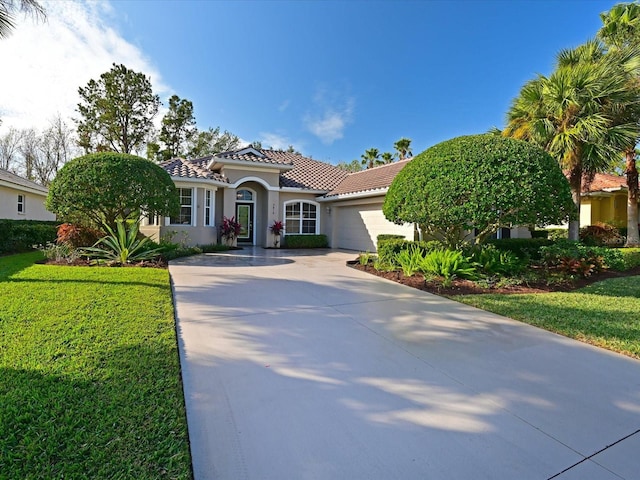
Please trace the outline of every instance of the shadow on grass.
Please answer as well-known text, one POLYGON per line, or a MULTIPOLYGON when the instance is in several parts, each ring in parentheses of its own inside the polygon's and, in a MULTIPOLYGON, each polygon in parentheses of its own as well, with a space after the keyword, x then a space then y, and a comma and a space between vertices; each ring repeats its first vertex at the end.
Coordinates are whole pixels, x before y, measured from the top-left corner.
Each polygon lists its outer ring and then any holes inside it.
POLYGON ((160 345, 153 347, 138 345, 93 354, 94 364, 73 369, 68 366, 74 362, 62 354, 54 355, 44 367, 49 371, 0 367, 0 470, 3 478, 129 478, 148 479, 155 478, 192 479, 183 400, 176 350, 160 345))
POLYGON ((29 267, 39 260, 43 258, 42 252, 30 252, 28 253, 11 255, 0 257, 0 282, 7 281, 12 276, 29 267))

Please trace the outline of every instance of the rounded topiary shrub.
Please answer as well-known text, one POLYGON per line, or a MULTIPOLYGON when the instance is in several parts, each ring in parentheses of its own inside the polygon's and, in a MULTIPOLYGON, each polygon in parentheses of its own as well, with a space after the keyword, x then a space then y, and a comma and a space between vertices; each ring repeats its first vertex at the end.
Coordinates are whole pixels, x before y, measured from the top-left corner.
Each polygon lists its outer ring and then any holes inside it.
POLYGON ((531 225, 542 226, 562 223, 575 214, 569 185, 556 161, 545 151, 529 143, 491 134, 458 137, 438 144, 419 154, 401 170, 392 183, 386 196, 383 211, 387 219, 396 223, 417 223, 424 232, 437 233, 449 243, 455 243, 454 239, 459 238, 463 231, 476 229, 479 243, 499 228, 517 225, 531 225))
POLYGON ((99 226, 104 223, 115 229, 116 219, 137 219, 141 212, 148 212, 166 216, 175 213, 180 207, 176 188, 168 173, 155 163, 137 156, 114 152, 101 152, 78 157, 65 164, 50 185, 46 204, 46 208, 65 221, 86 225, 99 226))

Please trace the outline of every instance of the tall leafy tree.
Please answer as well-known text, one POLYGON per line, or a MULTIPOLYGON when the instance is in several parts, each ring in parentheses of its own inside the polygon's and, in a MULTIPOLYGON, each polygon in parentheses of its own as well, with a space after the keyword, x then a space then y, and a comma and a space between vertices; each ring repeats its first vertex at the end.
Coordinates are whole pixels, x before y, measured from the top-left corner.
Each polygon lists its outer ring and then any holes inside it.
POLYGON ((239 137, 227 131, 221 132, 220 127, 216 127, 215 129, 211 128, 199 132, 190 139, 188 147, 188 156, 191 158, 197 158, 221 152, 233 150, 238 148, 240 144, 239 137))
POLYGON ((153 126, 153 119, 157 113, 160 105, 159 97, 153 93, 150 79, 143 74, 114 63, 111 70, 102 74, 98 80, 90 80, 86 87, 79 87, 79 93, 81 100, 77 110, 81 117, 77 121, 79 144, 86 153, 98 151, 110 150, 122 153, 129 153, 137 151, 143 147, 153 126))
POLYGON ((181 99, 176 94, 169 98, 169 111, 163 116, 161 130, 159 138, 165 145, 166 156, 170 158, 184 156, 187 152, 188 144, 197 133, 195 126, 195 118, 193 114, 193 106, 192 102, 186 99, 181 99))
POLYGON ((342 161, 337 164, 336 163, 336 167, 351 173, 354 173, 362 170, 363 168, 362 164, 360 160, 355 159, 348 163, 346 161, 342 161))
MULTIPOLYGON (((603 25, 597 35, 610 47, 612 53, 640 48, 640 3, 624 3, 615 5, 609 12, 600 15, 603 25)), ((640 235, 638 224, 639 176, 636 161, 636 140, 633 145, 629 144, 623 151, 625 160, 624 171, 627 181, 628 192, 627 205, 627 246, 635 246, 640 245, 640 235)), ((637 108, 632 107, 620 113, 625 121, 640 121, 640 113, 637 108)), ((629 88, 640 91, 640 79, 636 73, 629 81, 629 88)))
POLYGON ((35 17, 45 19, 46 17, 45 9, 41 6, 39 2, 35 0, 0 0, 0 38, 5 38, 9 36, 11 32, 15 27, 16 23, 15 17, 17 12, 22 12, 26 14, 30 14, 35 17))
POLYGON ((533 142, 548 151, 568 173, 573 199, 578 213, 577 217, 569 222, 569 239, 579 240, 579 211, 583 176, 589 177, 608 168, 624 148, 635 141, 638 133, 638 123, 620 122, 615 113, 623 110, 636 100, 628 88, 629 71, 635 68, 637 54, 616 58, 603 54, 601 46, 596 42, 591 42, 574 50, 565 50, 560 53, 555 71, 548 77, 541 75, 524 85, 519 95, 512 103, 507 115, 507 125, 503 131, 503 135, 533 142))
POLYGON ((367 149, 363 155, 361 155, 361 163, 365 168, 369 169, 381 164, 379 149, 375 148, 371 148, 367 149))
POLYGON ((394 143, 394 149, 396 150, 399 160, 403 160, 413 155, 411 149, 410 145, 412 140, 404 137, 394 143))

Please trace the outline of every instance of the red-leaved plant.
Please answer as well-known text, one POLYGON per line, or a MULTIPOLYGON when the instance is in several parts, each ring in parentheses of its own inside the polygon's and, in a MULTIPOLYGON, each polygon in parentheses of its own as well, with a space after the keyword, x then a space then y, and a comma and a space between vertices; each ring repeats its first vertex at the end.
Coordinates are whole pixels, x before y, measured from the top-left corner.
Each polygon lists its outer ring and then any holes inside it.
POLYGON ((277 220, 271 225, 270 230, 273 235, 279 235, 282 233, 283 229, 283 222, 278 220, 277 220))
POLYGON ((220 228, 222 237, 229 240, 232 240, 237 237, 240 232, 242 228, 241 224, 236 221, 235 217, 230 218, 223 216, 222 224, 220 228))

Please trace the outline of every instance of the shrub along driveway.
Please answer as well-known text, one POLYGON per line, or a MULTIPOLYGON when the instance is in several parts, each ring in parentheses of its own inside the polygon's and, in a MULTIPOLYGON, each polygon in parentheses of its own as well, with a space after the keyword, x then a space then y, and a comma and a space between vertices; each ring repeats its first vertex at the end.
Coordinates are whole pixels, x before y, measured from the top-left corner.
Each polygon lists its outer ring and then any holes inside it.
POLYGON ((356 254, 332 251, 299 252, 252 249, 180 259, 171 264, 195 480, 258 478, 262 479, 511 478, 609 479, 634 478, 640 470, 640 362, 489 313, 359 272, 343 265, 356 254))

